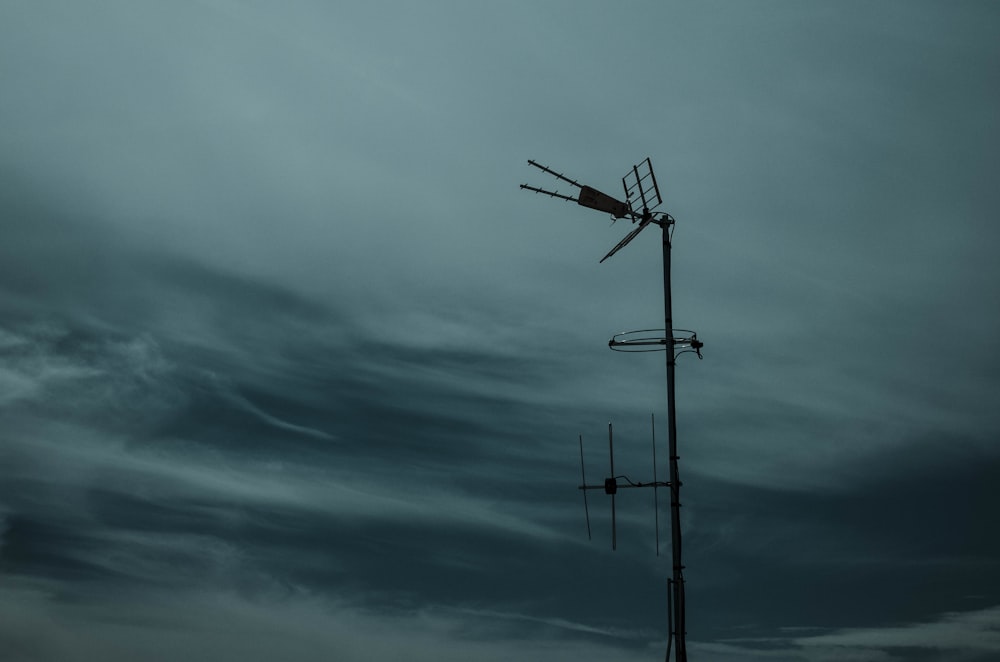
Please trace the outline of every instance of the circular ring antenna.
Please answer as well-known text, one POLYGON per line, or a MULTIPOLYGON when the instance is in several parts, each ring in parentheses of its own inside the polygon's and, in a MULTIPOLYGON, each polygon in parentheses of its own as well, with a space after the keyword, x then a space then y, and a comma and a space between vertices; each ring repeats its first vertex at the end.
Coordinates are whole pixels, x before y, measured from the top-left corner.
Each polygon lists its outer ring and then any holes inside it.
MULTIPOLYGON (((630 352, 645 352, 666 351, 668 340, 665 329, 642 329, 618 333, 609 340, 608 345, 613 351, 630 352)), ((700 350, 703 345, 694 331, 682 329, 672 329, 673 346, 676 352, 692 351, 700 354, 700 350)))

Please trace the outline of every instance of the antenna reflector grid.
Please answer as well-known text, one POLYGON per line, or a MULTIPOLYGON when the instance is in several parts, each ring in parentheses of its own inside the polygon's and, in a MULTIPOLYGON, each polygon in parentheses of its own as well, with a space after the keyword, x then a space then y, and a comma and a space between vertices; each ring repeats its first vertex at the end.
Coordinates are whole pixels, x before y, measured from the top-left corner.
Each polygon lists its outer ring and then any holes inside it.
POLYGON ((649 157, 637 165, 633 166, 632 171, 625 175, 622 180, 626 196, 626 202, 633 213, 639 216, 643 214, 645 210, 652 211, 663 203, 649 157), (636 208, 636 203, 641 203, 641 208, 636 208))

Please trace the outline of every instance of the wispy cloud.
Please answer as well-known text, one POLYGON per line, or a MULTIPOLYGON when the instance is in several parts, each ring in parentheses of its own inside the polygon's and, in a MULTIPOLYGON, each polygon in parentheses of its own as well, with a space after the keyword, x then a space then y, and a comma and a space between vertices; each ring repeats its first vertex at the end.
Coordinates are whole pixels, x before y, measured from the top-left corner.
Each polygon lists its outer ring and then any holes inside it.
POLYGON ((583 642, 563 639, 549 632, 525 638, 504 629, 491 631, 485 618, 417 608, 376 610, 324 599, 299 590, 249 597, 233 593, 182 592, 152 600, 121 594, 115 602, 61 601, 53 597, 53 587, 38 583, 11 581, 0 594, 0 639, 6 659, 53 662, 71 657, 111 660, 234 660, 249 662, 278 659, 367 661, 376 662, 404 659, 436 661, 529 659, 539 657, 549 660, 596 661, 635 653, 632 648, 616 648, 613 643, 583 642))
MULTIPOLYGON (((834 660, 850 660, 858 662, 878 662, 899 659, 904 652, 915 650, 921 651, 916 659, 936 659, 943 654, 954 660, 993 660, 1000 648, 1000 607, 990 607, 981 610, 962 612, 951 612, 940 615, 937 620, 882 627, 850 628, 835 630, 819 627, 801 629, 821 632, 784 638, 730 639, 718 644, 697 644, 698 648, 718 655, 725 660, 801 660, 805 662, 826 662, 834 660)), ((782 628, 790 635, 794 635, 794 629, 782 628)))
POLYGON ((868 651, 881 651, 890 652, 894 649, 917 648, 955 655, 955 659, 962 659, 962 656, 977 655, 983 659, 1000 653, 1000 605, 972 612, 948 612, 935 621, 913 623, 890 627, 874 628, 853 628, 795 639, 795 643, 805 649, 841 648, 868 651))

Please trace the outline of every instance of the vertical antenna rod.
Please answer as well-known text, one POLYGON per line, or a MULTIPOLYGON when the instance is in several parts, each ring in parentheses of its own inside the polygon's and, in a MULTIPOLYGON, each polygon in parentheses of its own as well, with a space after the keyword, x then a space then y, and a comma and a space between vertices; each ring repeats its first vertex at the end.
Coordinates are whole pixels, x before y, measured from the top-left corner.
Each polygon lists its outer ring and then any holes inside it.
POLYGON ((592 540, 591 529, 589 519, 589 510, 586 493, 586 483, 584 463, 584 458, 582 442, 582 433, 579 437, 581 464, 581 470, 582 478, 581 489, 583 490, 583 494, 588 535, 588 540, 592 540))
POLYGON ((617 490, 617 481, 614 470, 613 441, 612 425, 609 421, 608 427, 609 437, 610 471, 612 477, 606 480, 606 493, 610 494, 611 498, 611 512, 612 534, 612 551, 616 550, 616 521, 615 494, 617 490))
POLYGON ((651 413, 651 427, 652 449, 653 479, 653 490, 654 512, 656 551, 656 555, 659 556, 659 537, 658 514, 658 499, 657 488, 659 484, 656 477, 656 454, 655 431, 655 418, 653 413, 651 413))

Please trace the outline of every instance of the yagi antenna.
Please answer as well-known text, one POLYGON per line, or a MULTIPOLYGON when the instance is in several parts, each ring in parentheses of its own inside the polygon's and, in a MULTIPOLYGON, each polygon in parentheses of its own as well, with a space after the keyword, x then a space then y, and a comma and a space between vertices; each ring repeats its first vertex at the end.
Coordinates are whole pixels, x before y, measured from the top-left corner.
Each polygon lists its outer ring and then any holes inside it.
POLYGON ((596 189, 579 183, 533 160, 528 160, 529 165, 537 168, 579 189, 577 197, 561 194, 557 191, 551 191, 521 183, 520 188, 577 203, 582 206, 612 214, 615 219, 635 216, 628 205, 596 189))
POLYGON ((588 539, 591 539, 591 530, 589 518, 589 511, 586 494, 587 490, 603 489, 605 493, 611 497, 611 532, 612 550, 617 550, 616 509, 615 497, 619 489, 652 487, 654 491, 654 507, 656 526, 656 551, 659 556, 659 545, 658 510, 656 488, 661 487, 669 487, 671 483, 656 481, 655 454, 655 434, 653 441, 653 471, 654 477, 652 482, 634 482, 628 476, 615 474, 613 444, 613 427, 609 421, 608 428, 610 471, 610 476, 604 480, 603 484, 587 484, 585 474, 582 435, 579 436, 581 463, 581 472, 584 482, 577 488, 583 491, 588 534, 588 539))
POLYGON ((582 184, 533 160, 528 160, 528 164, 545 172, 579 189, 576 197, 522 183, 519 188, 572 202, 593 209, 611 214, 614 220, 621 218, 629 218, 638 225, 607 254, 599 261, 602 263, 623 248, 651 223, 664 224, 672 224, 674 219, 667 214, 653 211, 663 203, 652 168, 651 161, 648 157, 633 168, 621 179, 627 201, 623 202, 594 188, 582 184))

